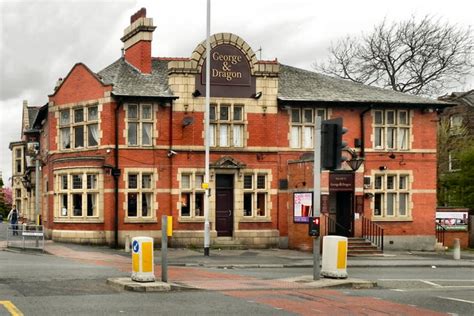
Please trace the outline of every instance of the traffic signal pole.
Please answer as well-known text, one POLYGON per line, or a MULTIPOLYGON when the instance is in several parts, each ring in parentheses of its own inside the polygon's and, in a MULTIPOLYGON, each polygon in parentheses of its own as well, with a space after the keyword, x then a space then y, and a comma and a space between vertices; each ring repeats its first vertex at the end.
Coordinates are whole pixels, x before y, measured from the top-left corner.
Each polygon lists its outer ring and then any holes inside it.
MULTIPOLYGON (((320 217, 321 213, 320 211, 321 181, 321 117, 315 113, 314 145, 314 152, 313 175, 313 191, 314 189, 313 198, 313 217, 320 217)), ((319 236, 313 237, 313 280, 320 280, 320 234, 317 235, 319 236)))

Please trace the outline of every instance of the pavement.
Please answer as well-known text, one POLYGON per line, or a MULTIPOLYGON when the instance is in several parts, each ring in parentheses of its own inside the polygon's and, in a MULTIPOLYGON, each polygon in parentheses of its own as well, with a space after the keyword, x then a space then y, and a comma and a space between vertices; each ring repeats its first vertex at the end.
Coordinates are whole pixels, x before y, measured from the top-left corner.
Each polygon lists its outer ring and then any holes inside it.
MULTIPOLYGON (((238 250, 210 249, 210 256, 204 256, 202 249, 179 248, 168 248, 168 266, 185 267, 228 268, 270 268, 313 267, 313 253, 287 249, 256 249, 238 250)), ((454 261, 452 250, 445 251, 386 251, 381 255, 351 256, 347 257, 347 267, 395 267, 399 266, 408 267, 474 267, 474 250, 461 250, 461 259, 454 261)), ((131 253, 121 249, 114 249, 104 246, 92 246, 46 241, 45 246, 45 253, 55 254, 60 247, 65 251, 82 254, 86 253, 90 256, 105 254, 131 258, 131 253)), ((161 265, 161 249, 155 249, 154 256, 155 264, 161 265)))
MULTIPOLYGON (((143 283, 131 281, 129 276, 131 271, 131 254, 123 249, 114 249, 104 246, 92 246, 46 241, 44 251, 49 254, 70 259, 98 265, 112 266, 120 271, 124 272, 124 277, 108 279, 107 283, 116 288, 126 290, 143 292, 179 290, 205 290, 284 289, 297 288, 301 289, 337 287, 368 288, 376 286, 376 282, 351 278, 341 279, 322 278, 316 281, 309 275, 291 278, 272 280, 263 280, 256 278, 243 277, 226 273, 226 269, 285 268, 313 268, 313 257, 312 253, 286 249, 256 249, 238 250, 210 249, 210 256, 204 256, 202 249, 175 248, 168 248, 169 279, 174 281, 169 283, 159 281, 161 277, 161 249, 155 249, 154 256, 156 282, 149 282, 143 283)), ((474 251, 461 251, 461 259, 454 260, 452 251, 432 252, 398 251, 387 251, 381 255, 348 257, 348 268, 395 267, 470 267, 474 268, 474 251)), ((0 250, 5 247, 5 243, 0 242, 0 250)))

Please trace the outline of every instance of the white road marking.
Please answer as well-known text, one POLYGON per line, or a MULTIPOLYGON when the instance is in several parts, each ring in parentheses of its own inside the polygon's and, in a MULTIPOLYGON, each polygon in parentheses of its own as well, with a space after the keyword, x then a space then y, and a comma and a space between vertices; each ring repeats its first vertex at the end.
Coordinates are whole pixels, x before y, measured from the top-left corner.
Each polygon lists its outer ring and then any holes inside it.
POLYGON ((446 297, 438 296, 438 298, 442 298, 443 299, 456 301, 472 304, 474 304, 474 301, 470 301, 461 299, 446 297))
MULTIPOLYGON (((451 282, 474 282, 474 279, 470 280, 462 279, 429 279, 429 281, 440 282, 440 281, 451 282)), ((425 280, 417 279, 377 279, 380 281, 423 281, 425 280)), ((426 281, 428 281, 427 279, 426 281)))
POLYGON ((417 280, 424 283, 438 288, 442 288, 443 286, 440 285, 429 281, 423 280, 417 280))

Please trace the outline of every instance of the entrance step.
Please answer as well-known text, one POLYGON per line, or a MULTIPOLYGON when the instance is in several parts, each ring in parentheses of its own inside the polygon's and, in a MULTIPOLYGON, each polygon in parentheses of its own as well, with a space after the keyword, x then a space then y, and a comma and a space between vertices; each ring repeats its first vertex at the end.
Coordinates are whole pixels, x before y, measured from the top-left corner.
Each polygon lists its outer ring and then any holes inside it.
POLYGON ((244 245, 243 245, 232 237, 218 237, 214 239, 212 244, 212 248, 216 249, 237 250, 241 250, 248 249, 248 246, 244 245))
POLYGON ((355 237, 357 238, 348 238, 348 256, 375 256, 383 254, 384 253, 369 241, 363 238, 359 238, 355 237))

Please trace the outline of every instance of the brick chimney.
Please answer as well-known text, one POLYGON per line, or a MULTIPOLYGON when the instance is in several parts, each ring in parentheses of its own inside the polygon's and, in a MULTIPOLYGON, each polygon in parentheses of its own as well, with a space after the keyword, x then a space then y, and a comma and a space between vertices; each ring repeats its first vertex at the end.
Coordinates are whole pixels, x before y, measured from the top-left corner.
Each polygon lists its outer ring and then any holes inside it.
POLYGON ((130 23, 131 23, 124 31, 124 36, 120 39, 124 44, 124 49, 125 59, 131 64, 139 69, 143 73, 151 74, 151 48, 152 34, 156 27, 153 24, 153 18, 146 18, 146 8, 142 8, 131 16, 130 23))

